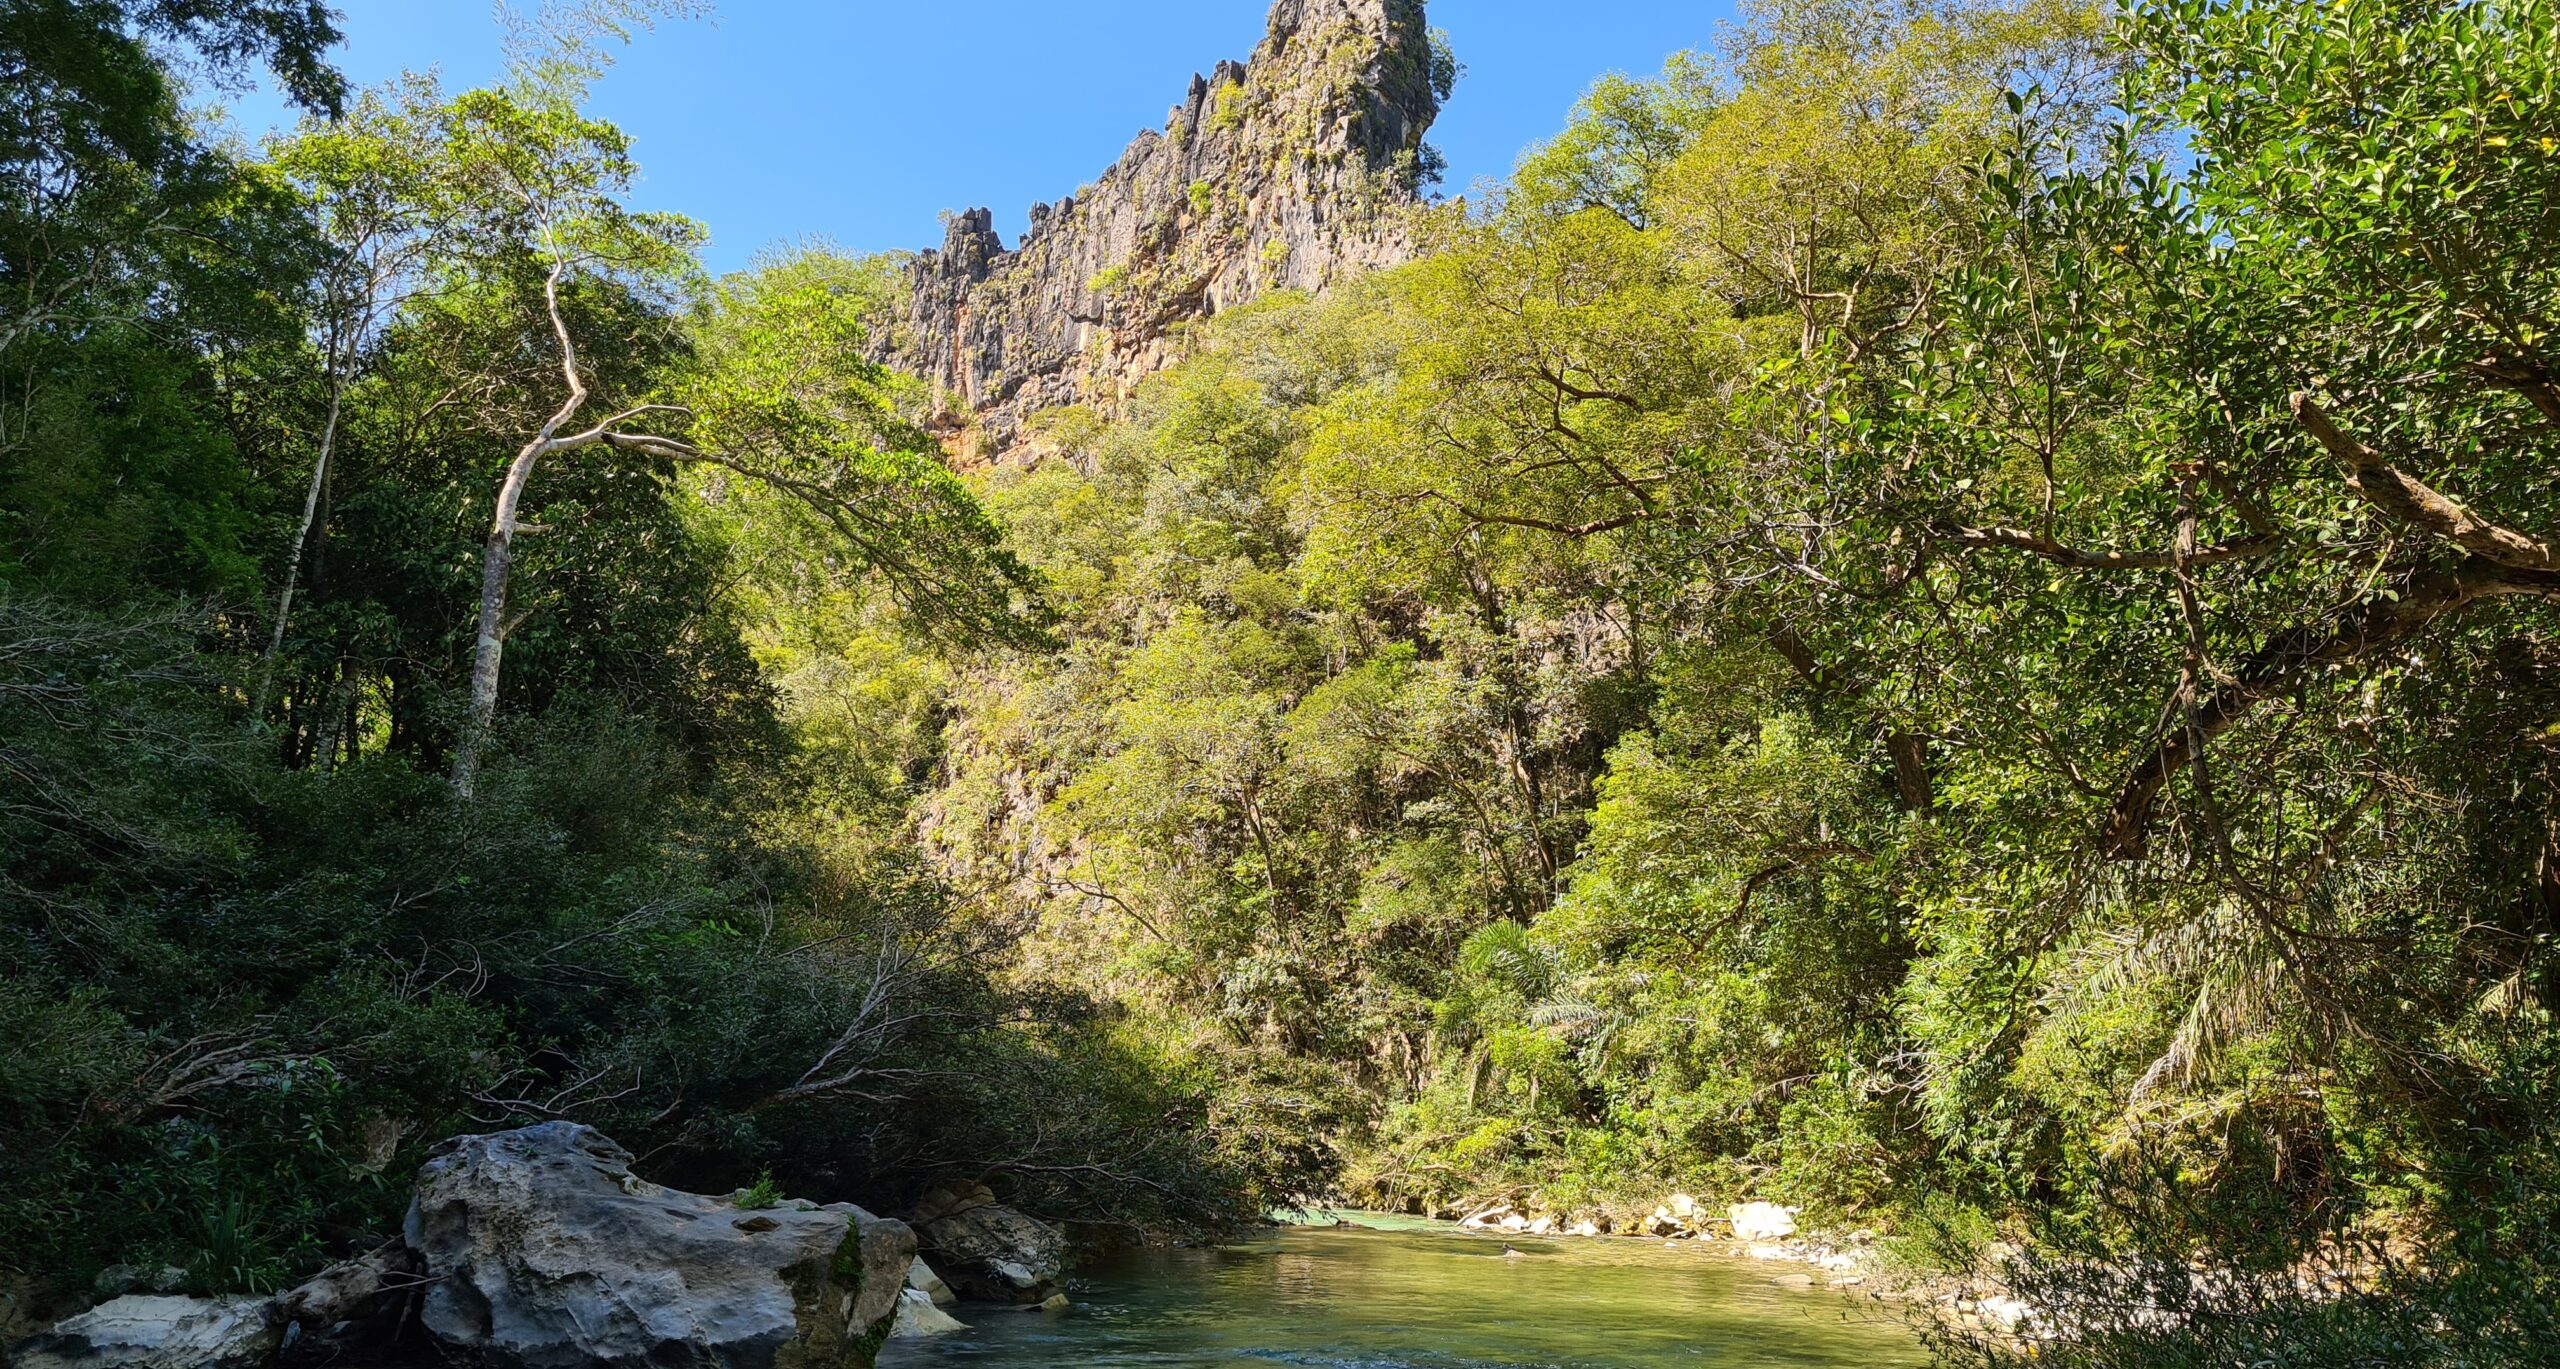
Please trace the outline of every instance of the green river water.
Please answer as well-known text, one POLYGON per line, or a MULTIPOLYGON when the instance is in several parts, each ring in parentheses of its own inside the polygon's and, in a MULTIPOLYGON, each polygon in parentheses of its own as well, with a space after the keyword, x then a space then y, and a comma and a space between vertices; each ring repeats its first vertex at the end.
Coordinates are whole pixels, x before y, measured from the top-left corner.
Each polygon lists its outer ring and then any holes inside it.
POLYGON ((1080 1271, 1071 1282, 1072 1310, 1062 1315, 973 1305, 954 1309, 971 1328, 926 1341, 893 1343, 882 1353, 881 1369, 1028 1369, 1032 1366, 1184 1366, 1258 1364, 1344 1369, 1490 1369, 1494 1366, 1701 1367, 1720 1369, 1904 1369, 1928 1362, 1909 1333, 1882 1304, 1825 1290, 1794 1291, 1771 1281, 1792 1268, 1731 1259, 1692 1244, 1609 1238, 1543 1240, 1462 1233, 1447 1225, 1363 1215, 1357 1228, 1290 1227, 1265 1240, 1221 1247, 1138 1251, 1080 1271))

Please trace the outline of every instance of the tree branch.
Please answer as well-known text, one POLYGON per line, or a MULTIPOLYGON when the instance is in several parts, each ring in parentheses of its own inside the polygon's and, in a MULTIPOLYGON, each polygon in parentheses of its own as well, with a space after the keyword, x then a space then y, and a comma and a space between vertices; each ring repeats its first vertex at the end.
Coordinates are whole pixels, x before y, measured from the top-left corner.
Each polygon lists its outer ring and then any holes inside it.
POLYGON ((2548 541, 2484 520, 2456 501, 2391 465, 2384 454, 2341 432, 2309 394, 2295 393, 2290 402, 2297 422, 2349 470, 2348 482, 2368 503, 2402 521, 2452 543, 2495 565, 2526 571, 2560 570, 2560 558, 2548 541))
POLYGON ((2471 369, 2489 385, 2524 395, 2547 421, 2560 425, 2560 386, 2555 386, 2550 376, 2533 363, 2510 361, 2489 357, 2473 363, 2471 369))
POLYGON ((1579 539, 1633 525, 1646 520, 1650 515, 1643 508, 1577 524, 1571 524, 1525 516, 1497 514, 1481 511, 1438 491, 1426 491, 1425 496, 1448 506, 1473 523, 1524 528, 1579 539))
MULTIPOLYGON (((1949 529, 1946 539, 1967 548, 2020 550, 2071 569, 2158 570, 2175 568, 2180 559, 2174 551, 2137 552, 2080 549, 2023 529, 2004 527, 1983 528, 1960 526, 1949 529)), ((2281 548, 2285 539, 2275 534, 2258 534, 2200 548, 2184 560, 2189 567, 2229 560, 2249 560, 2269 555, 2281 548)))
POLYGON ((661 413, 691 416, 692 410, 680 405, 648 404, 627 409, 602 420, 589 429, 569 436, 556 438, 546 444, 546 452, 563 451, 593 445, 603 440, 614 426, 641 416, 661 413))
POLYGON ((2158 795, 2176 773, 2259 704, 2293 685, 2318 667, 2352 661, 2404 641, 2484 600, 2517 594, 2560 599, 2560 575, 2522 572, 2474 555, 2452 569, 2417 575, 2395 597, 2372 599, 2330 619, 2292 629, 2265 645, 2231 679, 2196 701, 2186 725, 2170 727, 2120 786, 2101 835, 2101 851, 2112 859, 2139 859, 2145 854, 2149 822, 2158 795))

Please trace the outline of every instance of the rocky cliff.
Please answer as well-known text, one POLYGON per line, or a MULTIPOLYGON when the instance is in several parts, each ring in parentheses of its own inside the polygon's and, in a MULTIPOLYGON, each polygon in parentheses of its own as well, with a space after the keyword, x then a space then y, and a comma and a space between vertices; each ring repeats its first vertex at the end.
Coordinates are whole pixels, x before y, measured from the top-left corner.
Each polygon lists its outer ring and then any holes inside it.
POLYGON ((1144 131, 1101 179, 1054 205, 1033 205, 1022 243, 1007 251, 983 208, 955 216, 941 250, 921 252, 911 267, 905 314, 883 340, 881 358, 934 384, 945 445, 960 464, 1024 460, 1037 451, 1034 415, 1073 404, 1111 412, 1139 381, 1177 357, 1184 326, 1278 289, 1320 290, 1343 275, 1402 260, 1409 252, 1407 214, 1427 176, 1424 136, 1439 107, 1422 0, 1277 0, 1265 38, 1246 65, 1226 62, 1193 82, 1161 131, 1144 131))

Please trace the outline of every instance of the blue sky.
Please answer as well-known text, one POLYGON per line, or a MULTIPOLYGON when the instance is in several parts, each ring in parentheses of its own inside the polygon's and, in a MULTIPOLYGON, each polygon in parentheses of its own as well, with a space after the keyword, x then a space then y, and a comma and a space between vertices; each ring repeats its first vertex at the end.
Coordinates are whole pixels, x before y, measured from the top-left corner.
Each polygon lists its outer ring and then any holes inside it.
MULTIPOLYGON (((1268 0, 982 0, 937 4, 898 0, 721 0, 715 19, 674 24, 640 38, 598 90, 594 108, 632 133, 645 176, 636 197, 643 207, 682 211, 710 225, 714 268, 740 267, 762 246, 816 235, 861 252, 937 244, 939 212, 987 204, 1010 239, 1033 201, 1054 201, 1103 170, 1140 128, 1160 126, 1193 72, 1248 54, 1262 34, 1268 0)), ((1431 22, 1448 29, 1468 73, 1431 138, 1451 159, 1450 191, 1504 174, 1523 147, 1558 130, 1579 93, 1608 70, 1650 74, 1674 51, 1711 44, 1732 0, 1435 0, 1431 22)), ((455 88, 492 79, 499 67, 499 35, 489 0, 341 0, 347 37, 339 63, 359 85, 431 65, 455 88)), ((281 117, 273 98, 253 91, 227 100, 236 121, 254 136, 281 117)))

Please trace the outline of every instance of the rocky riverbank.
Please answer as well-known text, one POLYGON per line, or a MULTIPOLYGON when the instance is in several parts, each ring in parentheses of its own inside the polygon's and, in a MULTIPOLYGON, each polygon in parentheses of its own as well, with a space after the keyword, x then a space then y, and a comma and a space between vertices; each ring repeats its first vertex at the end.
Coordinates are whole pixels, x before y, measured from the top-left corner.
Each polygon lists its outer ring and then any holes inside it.
MULTIPOLYGON (((1782 1267, 1771 1275, 1773 1284, 1807 1290, 1822 1288, 1871 1300, 1909 1303, 1948 1328, 1967 1333, 2031 1340, 2055 1335, 2053 1318, 2017 1295, 2003 1275, 1987 1272, 1959 1274, 1923 1269, 1896 1258, 1871 1228, 1836 1232, 1801 1229, 1799 1209, 1756 1200, 1716 1205, 1679 1192, 1642 1214, 1552 1212, 1502 1201, 1479 1204, 1466 1211, 1444 1210, 1462 1229, 1539 1237, 1642 1239, 1692 1245, 1721 1256, 1782 1267)), ((1984 1263, 1992 1270, 2003 1269, 2014 1251, 1995 1246, 1984 1263)))
POLYGON ((1904 1258, 1873 1229, 1834 1231, 1802 1229, 1799 1209, 1758 1201, 1715 1205, 1675 1193, 1645 1212, 1561 1212, 1499 1200, 1431 1213, 1471 1231, 1545 1238, 1640 1239, 1769 1267, 1770 1283, 1906 1305, 1917 1320, 1955 1338, 2043 1348, 2112 1328, 2168 1326, 2201 1315, 2240 1315, 2271 1290, 2317 1304, 2376 1287, 2383 1271, 2371 1252, 2349 1244, 2327 1245, 2282 1274, 2248 1274, 2204 1262, 2035 1264, 2032 1253, 1995 1241, 1979 1252, 1973 1268, 1954 1272, 1904 1258), (2067 1305, 2046 1305, 2021 1293, 2021 1284, 2068 1289, 2067 1305))
POLYGON ((936 1190, 915 1208, 913 1225, 846 1203, 822 1204, 747 1190, 718 1197, 665 1188, 635 1175, 632 1155, 597 1131, 565 1122, 446 1141, 422 1168, 399 1236, 276 1297, 179 1297, 173 1271, 115 1270, 100 1286, 103 1301, 7 1348, 7 1369, 269 1369, 357 1360, 373 1364, 469 1362, 512 1369, 685 1364, 719 1369, 866 1369, 889 1337, 938 1334, 962 1326, 945 1308, 965 1298, 1062 1311, 1065 1236, 972 1185, 936 1190))

